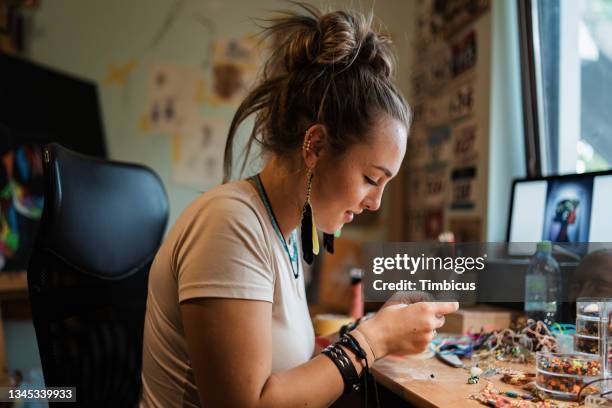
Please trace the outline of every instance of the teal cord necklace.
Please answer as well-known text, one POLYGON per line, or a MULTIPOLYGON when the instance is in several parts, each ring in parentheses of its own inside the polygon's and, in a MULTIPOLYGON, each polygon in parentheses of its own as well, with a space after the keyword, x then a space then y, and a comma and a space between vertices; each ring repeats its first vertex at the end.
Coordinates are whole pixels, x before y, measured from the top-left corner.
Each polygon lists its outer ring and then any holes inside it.
POLYGON ((294 278, 298 279, 300 264, 298 255, 297 238, 297 234, 295 230, 291 233, 292 249, 292 253, 291 253, 283 235, 282 235, 275 216, 271 207, 269 200, 262 183, 259 174, 251 177, 251 178, 256 184, 258 191, 270 218, 275 231, 289 258, 294 278))

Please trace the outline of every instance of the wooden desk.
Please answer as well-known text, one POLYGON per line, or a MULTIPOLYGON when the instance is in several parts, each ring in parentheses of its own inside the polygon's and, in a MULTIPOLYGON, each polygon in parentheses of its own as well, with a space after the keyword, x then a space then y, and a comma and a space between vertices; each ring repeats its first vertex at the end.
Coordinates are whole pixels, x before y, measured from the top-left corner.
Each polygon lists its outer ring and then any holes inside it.
POLYGON ((13 272, 0 271, 0 386, 4 386, 9 384, 9 376, 6 356, 4 332, 2 318, 2 301, 12 299, 27 299, 28 295, 27 275, 25 271, 13 272))
MULTIPOLYGON (((480 392, 486 384, 484 377, 476 384, 467 384, 469 373, 467 369, 451 367, 434 358, 424 360, 409 356, 388 356, 376 362, 372 369, 373 374, 378 382, 403 399, 417 407, 485 407, 480 403, 469 398, 470 395, 480 392), (430 378, 433 373, 435 378, 430 378)), ((485 378, 493 383, 501 391, 515 391, 521 394, 528 393, 519 387, 500 382, 501 374, 485 378)), ((520 370, 535 372, 535 366, 499 362, 499 366, 520 370)), ((561 404, 565 406, 577 405, 565 402, 561 404)))

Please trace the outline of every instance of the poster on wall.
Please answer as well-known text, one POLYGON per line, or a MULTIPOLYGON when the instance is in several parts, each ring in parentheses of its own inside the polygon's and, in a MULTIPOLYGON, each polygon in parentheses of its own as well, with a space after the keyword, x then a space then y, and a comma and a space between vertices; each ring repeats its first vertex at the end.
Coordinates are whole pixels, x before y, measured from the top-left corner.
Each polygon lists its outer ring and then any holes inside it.
POLYGON ((221 183, 223 175, 223 157, 227 128, 227 122, 220 119, 203 118, 198 116, 192 116, 182 127, 180 132, 176 135, 173 165, 173 179, 175 183, 195 188, 202 192, 221 183))
POLYGON ((452 73, 455 77, 471 69, 476 65, 477 53, 476 32, 472 30, 452 44, 452 73))
POLYGON ((452 185, 452 193, 450 208, 456 210, 466 210, 475 208, 476 194, 476 166, 469 166, 467 167, 457 168, 453 170, 451 175, 452 185))
POLYGON ((464 123, 454 128, 452 132, 453 136, 453 160, 456 165, 465 164, 476 161, 478 157, 478 145, 479 141, 478 132, 478 126, 476 121, 469 121, 471 122, 464 123))
POLYGON ((174 135, 185 125, 188 119, 196 115, 198 110, 198 100, 197 95, 198 85, 202 78, 202 71, 198 66, 182 65, 171 63, 158 63, 151 65, 149 79, 149 95, 146 118, 148 125, 146 129, 174 135))
POLYGON ((443 126, 438 126, 430 129, 427 141, 429 162, 426 167, 431 170, 445 167, 448 164, 452 157, 453 150, 453 146, 451 142, 451 128, 445 125, 443 126))
POLYGON ((433 207, 442 206, 447 202, 448 192, 448 172, 444 169, 437 169, 433 170, 430 170, 425 173, 425 195, 424 200, 426 206, 433 207))
POLYGON ((425 0, 426 5, 424 5, 424 9, 431 9, 430 26, 431 32, 441 36, 451 36, 463 27, 469 24, 489 9, 489 0, 449 0, 445 1, 425 0))
POLYGON ((443 231, 444 227, 444 210, 441 208, 437 208, 435 209, 431 209, 426 211, 424 221, 424 234, 426 239, 433 240, 437 240, 439 236, 443 231))
POLYGON ((258 67, 259 66, 257 40, 251 36, 247 36, 240 38, 222 38, 214 41, 213 45, 212 68, 212 97, 211 101, 212 105, 219 104, 236 106, 240 103, 255 80, 258 67))
POLYGON ((472 114, 474 109, 474 85, 472 81, 461 84, 461 85, 452 90, 449 99, 448 112, 450 120, 456 120, 472 114))

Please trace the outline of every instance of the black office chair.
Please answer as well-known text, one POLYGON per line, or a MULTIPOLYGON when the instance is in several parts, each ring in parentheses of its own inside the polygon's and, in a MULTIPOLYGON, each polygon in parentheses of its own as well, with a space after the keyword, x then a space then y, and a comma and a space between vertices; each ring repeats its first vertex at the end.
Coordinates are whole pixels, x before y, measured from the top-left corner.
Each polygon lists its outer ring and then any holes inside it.
POLYGON ((46 387, 76 387, 77 405, 83 407, 133 407, 137 405, 141 390, 142 343, 149 268, 162 239, 168 216, 167 196, 160 180, 154 172, 144 166, 112 162, 75 153, 54 143, 43 147, 45 193, 42 218, 27 272, 31 307, 46 387))

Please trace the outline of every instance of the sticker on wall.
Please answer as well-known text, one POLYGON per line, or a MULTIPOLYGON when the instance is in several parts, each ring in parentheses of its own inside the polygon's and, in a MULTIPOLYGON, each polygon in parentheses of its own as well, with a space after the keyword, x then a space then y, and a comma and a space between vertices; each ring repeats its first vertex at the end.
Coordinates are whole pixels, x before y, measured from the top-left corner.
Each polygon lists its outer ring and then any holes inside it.
POLYGON ((474 86, 472 82, 467 82, 452 90, 451 94, 449 98, 448 112, 450 120, 455 120, 472 114, 474 107, 474 86))
POLYGON ((468 218, 450 218, 449 225, 450 231, 454 233, 455 242, 461 243, 472 242, 481 242, 481 219, 478 217, 470 217, 468 218))
POLYGON ((472 30, 452 45, 452 72, 455 77, 474 67, 476 63, 477 53, 476 32, 472 30))
POLYGON ((455 164, 465 164, 469 162, 474 162, 478 156, 478 124, 473 120, 472 122, 465 123, 458 126, 453 129, 453 159, 455 164))
POLYGON ((457 168, 451 173, 452 186, 451 209, 459 209, 466 210, 475 208, 476 184, 476 166, 469 166, 467 167, 457 168))
POLYGON ((137 61, 133 59, 128 62, 124 64, 120 65, 109 64, 107 68, 107 73, 105 78, 103 82, 104 86, 110 86, 112 85, 123 86, 126 84, 128 77, 137 66, 137 61))
POLYGON ((425 179, 425 191, 424 204, 430 207, 442 206, 447 201, 448 191, 448 171, 441 169, 431 170, 426 172, 425 179))
POLYGON ((198 106, 197 97, 198 84, 202 79, 202 73, 200 68, 196 66, 158 63, 151 66, 149 81, 149 99, 145 118, 141 117, 139 126, 140 130, 148 130, 162 132, 172 135, 177 134, 190 118, 197 115, 198 106))
POLYGON ((258 67, 258 53, 257 40, 251 36, 246 36, 242 38, 224 38, 216 40, 213 44, 212 73, 212 95, 211 104, 215 105, 220 104, 233 105, 237 105, 241 102, 249 88, 255 80, 258 67))
POLYGON ((439 126, 430 129, 427 140, 429 163, 425 166, 430 171, 443 168, 447 166, 452 157, 451 130, 449 126, 439 126))
POLYGON ((426 239, 433 240, 437 240, 439 235, 442 233, 444 225, 444 210, 441 208, 426 210, 424 221, 424 234, 426 239))
POLYGON ((176 143, 173 161, 173 179, 175 183, 192 187, 202 191, 221 183, 223 174, 223 155, 225 144, 227 128, 227 122, 220 119, 212 119, 195 116, 189 118, 182 128, 179 134, 175 137, 176 143))

